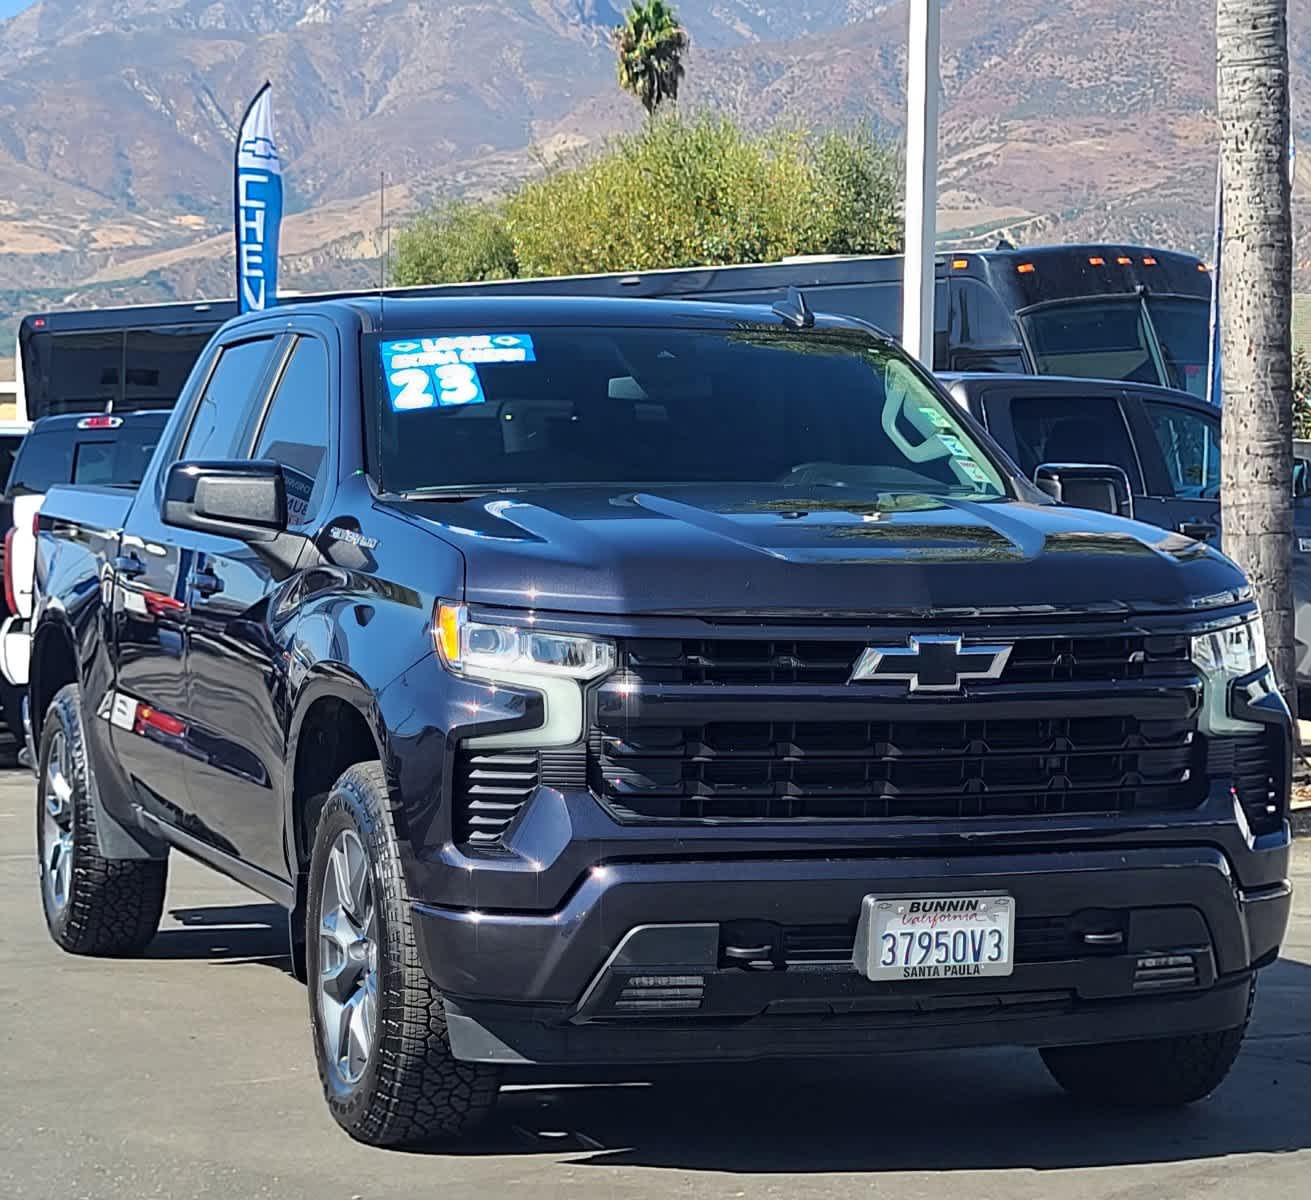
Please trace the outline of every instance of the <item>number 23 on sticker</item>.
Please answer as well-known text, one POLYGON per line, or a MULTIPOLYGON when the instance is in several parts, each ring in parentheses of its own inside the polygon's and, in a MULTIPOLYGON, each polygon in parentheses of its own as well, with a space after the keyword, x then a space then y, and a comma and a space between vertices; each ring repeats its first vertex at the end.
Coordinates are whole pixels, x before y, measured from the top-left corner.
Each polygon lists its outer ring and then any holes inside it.
POLYGON ((388 378, 394 411, 411 411, 427 409, 435 406, 448 407, 482 403, 485 399, 475 367, 464 364, 448 364, 432 368, 408 368, 391 372, 388 378), (437 391, 435 396, 432 388, 435 382, 437 391))

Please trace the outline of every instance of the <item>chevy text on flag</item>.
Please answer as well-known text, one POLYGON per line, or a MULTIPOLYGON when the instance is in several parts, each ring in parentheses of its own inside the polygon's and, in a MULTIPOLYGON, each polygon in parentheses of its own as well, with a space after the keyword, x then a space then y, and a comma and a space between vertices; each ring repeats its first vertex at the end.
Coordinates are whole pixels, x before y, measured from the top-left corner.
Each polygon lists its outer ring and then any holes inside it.
POLYGON ((262 310, 276 302, 279 234, 283 203, 281 167, 273 131, 270 84, 265 84, 247 110, 238 135, 235 180, 235 199, 237 270, 237 296, 241 313, 262 310))

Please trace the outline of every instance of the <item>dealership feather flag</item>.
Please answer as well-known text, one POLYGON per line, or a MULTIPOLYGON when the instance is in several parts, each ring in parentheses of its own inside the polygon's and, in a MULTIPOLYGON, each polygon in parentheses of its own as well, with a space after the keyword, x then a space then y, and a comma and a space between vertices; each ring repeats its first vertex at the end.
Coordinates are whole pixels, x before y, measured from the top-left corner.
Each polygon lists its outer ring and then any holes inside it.
POLYGON ((282 173, 273 127, 271 85, 266 82, 249 105, 238 132, 235 160, 235 197, 237 296, 240 312, 259 311, 276 304, 279 236, 283 205, 282 173))

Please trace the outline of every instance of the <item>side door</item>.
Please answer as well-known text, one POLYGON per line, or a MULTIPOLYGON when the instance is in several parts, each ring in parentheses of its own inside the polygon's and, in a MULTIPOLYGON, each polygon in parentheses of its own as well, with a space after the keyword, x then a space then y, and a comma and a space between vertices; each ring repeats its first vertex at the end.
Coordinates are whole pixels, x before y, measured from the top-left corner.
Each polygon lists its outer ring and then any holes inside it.
MULTIPOLYGON (((118 661, 116 691, 110 713, 115 753, 131 777, 142 804, 158 818, 222 849, 222 840, 200 822, 192 810, 187 787, 187 765, 196 750, 187 719, 187 675, 186 618, 196 535, 164 524, 160 518, 159 479, 154 480, 157 493, 148 503, 145 494, 132 508, 115 566, 114 627, 118 661)), ((222 457, 236 441, 247 397, 264 379, 275 338, 263 337, 230 343, 216 349, 200 370, 203 380, 176 440, 174 457, 222 457)))
POLYGON ((1136 501, 1136 516, 1147 522, 1219 545, 1221 525, 1220 506, 1220 415, 1211 409, 1132 392, 1127 395, 1129 412, 1146 475, 1146 495, 1136 501))
POLYGON ((1026 477, 1032 479, 1036 468, 1042 464, 1072 463, 1120 466, 1127 475, 1135 501, 1144 494, 1144 477, 1118 390, 1065 390, 1055 383, 1049 389, 1039 386, 1019 392, 1001 388, 985 390, 981 403, 988 430, 1012 456, 1026 477))
MULTIPOLYGON (((283 650, 270 623, 269 598, 279 584, 268 565, 243 541, 198 534, 188 613, 189 653, 189 707, 199 754, 190 760, 190 790, 196 810, 210 826, 221 831, 233 854, 263 873, 287 880, 290 871, 283 848, 283 790, 286 724, 283 650)), ((330 428, 339 358, 330 324, 315 322, 315 329, 303 328, 282 344, 269 395, 234 456, 273 460, 284 466, 290 528, 313 536, 330 481, 333 460, 330 428)))

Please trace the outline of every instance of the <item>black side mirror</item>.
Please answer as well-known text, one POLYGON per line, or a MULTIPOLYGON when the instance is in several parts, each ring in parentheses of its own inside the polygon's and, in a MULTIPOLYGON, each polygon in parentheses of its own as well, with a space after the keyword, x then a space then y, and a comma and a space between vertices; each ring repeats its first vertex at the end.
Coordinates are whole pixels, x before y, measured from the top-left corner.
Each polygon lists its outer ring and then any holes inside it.
POLYGON ((166 524, 254 543, 275 540, 287 527, 286 487, 282 466, 275 462, 238 460, 215 462, 178 462, 170 467, 166 477, 162 519, 166 524))
POLYGON ((1119 466, 1098 464, 1041 464, 1034 472, 1034 484, 1054 500, 1063 504, 1130 518, 1134 515, 1133 500, 1127 473, 1119 466))

